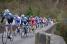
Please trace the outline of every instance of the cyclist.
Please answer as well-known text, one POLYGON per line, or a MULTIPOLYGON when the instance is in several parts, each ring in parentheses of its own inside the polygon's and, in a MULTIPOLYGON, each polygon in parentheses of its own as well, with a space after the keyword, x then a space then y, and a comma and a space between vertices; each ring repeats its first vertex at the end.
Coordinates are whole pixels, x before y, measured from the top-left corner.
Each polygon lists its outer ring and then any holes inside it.
POLYGON ((40 27, 39 26, 39 16, 37 16, 35 17, 36 21, 36 28, 40 27))
POLYGON ((27 35, 28 29, 27 31, 28 27, 27 29, 28 24, 27 20, 28 22, 28 18, 24 15, 22 15, 21 18, 21 23, 23 27, 24 31, 24 35, 28 36, 27 35))
MULTIPOLYGON (((11 26, 10 28, 12 28, 11 24, 12 24, 14 17, 13 14, 9 11, 9 9, 5 9, 5 11, 3 13, 1 17, 2 17, 1 23, 3 23, 4 19, 6 19, 6 26, 7 24, 10 24, 9 26, 11 26)), ((10 30, 10 33, 7 33, 7 38, 11 40, 12 39, 11 30, 10 30)), ((7 32, 7 30, 6 31, 7 32)), ((9 28, 9 27, 8 28, 9 28)))
POLYGON ((34 16, 31 16, 30 18, 30 22, 32 29, 33 33, 36 27, 36 20, 34 16))
POLYGON ((15 23, 17 27, 17 33, 21 34, 20 33, 20 29, 21 19, 18 15, 16 17, 15 15, 14 21, 15 19, 15 23))
POLYGON ((5 18, 8 22, 8 24, 12 23, 14 18, 13 14, 8 10, 10 9, 6 9, 2 15, 2 17, 1 24, 4 20, 5 18))

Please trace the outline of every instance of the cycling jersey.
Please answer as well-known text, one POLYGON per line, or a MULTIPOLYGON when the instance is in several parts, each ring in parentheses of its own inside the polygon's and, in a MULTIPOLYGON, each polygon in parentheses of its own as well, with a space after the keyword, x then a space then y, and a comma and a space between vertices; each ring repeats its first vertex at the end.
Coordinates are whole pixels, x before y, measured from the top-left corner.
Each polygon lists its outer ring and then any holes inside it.
POLYGON ((16 18, 15 16, 15 21, 16 25, 20 25, 21 23, 21 19, 18 15, 16 18))
POLYGON ((27 17, 22 17, 21 20, 21 24, 23 25, 27 25, 28 22, 26 21, 28 20, 27 17))
POLYGON ((13 22, 14 17, 13 17, 12 13, 5 11, 3 15, 4 18, 6 18, 9 24, 13 22))
POLYGON ((35 25, 36 25, 36 21, 34 17, 32 17, 31 19, 30 17, 30 22, 32 26, 35 25))

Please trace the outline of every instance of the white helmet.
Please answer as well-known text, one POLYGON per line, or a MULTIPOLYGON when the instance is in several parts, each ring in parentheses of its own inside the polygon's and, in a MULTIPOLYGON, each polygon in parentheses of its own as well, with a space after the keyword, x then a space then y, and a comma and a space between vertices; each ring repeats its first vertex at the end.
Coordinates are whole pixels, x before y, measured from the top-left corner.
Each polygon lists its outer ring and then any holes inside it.
POLYGON ((9 9, 5 9, 5 12, 10 12, 9 9))
POLYGON ((22 14, 21 17, 24 17, 26 15, 22 14))

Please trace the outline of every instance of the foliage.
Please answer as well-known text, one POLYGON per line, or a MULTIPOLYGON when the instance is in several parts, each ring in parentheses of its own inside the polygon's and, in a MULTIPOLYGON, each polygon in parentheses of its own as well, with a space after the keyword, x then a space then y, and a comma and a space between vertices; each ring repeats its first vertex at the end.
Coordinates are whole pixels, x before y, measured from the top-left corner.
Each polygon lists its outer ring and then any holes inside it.
POLYGON ((33 15, 33 12, 31 7, 29 7, 29 8, 25 14, 26 15, 30 16, 33 15))
POLYGON ((67 44, 67 25, 62 24, 64 23, 59 23, 56 25, 56 29, 55 34, 62 36, 66 42, 67 44))
POLYGON ((63 35, 61 35, 65 38, 64 39, 66 42, 67 44, 67 29, 65 29, 63 35))
POLYGON ((40 14, 40 8, 38 8, 37 15, 38 17, 40 14))
POLYGON ((57 23, 56 25, 56 29, 55 34, 60 35, 62 25, 60 24, 62 23, 57 23))
POLYGON ((14 0, 0 0, 0 2, 12 2, 14 0))
POLYGON ((66 15, 64 11, 61 10, 60 14, 57 16, 57 22, 60 22, 56 25, 56 29, 55 34, 62 36, 66 42, 67 44, 67 26, 64 22, 64 18, 65 20, 66 18, 62 16, 65 15, 66 15))

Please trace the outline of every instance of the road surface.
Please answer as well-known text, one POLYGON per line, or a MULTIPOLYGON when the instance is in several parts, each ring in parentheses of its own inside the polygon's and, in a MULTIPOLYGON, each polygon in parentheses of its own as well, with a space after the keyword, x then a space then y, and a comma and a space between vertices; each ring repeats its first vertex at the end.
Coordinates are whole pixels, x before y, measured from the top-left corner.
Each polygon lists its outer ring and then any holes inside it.
MULTIPOLYGON (((35 44, 35 33, 31 33, 33 32, 27 34, 29 35, 26 37, 24 36, 23 35, 21 39, 20 35, 18 35, 15 37, 14 38, 12 42, 9 41, 11 40, 7 40, 7 44, 35 44)), ((60 38, 62 37, 55 36, 55 35, 51 37, 51 44, 63 44, 65 42, 60 38)), ((2 44, 1 33, 0 35, 0 44, 2 44)), ((48 26, 41 29, 44 29, 46 30, 47 27, 48 29, 51 25, 48 26)), ((37 33, 40 29, 37 29, 36 31, 37 33)))

